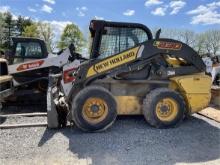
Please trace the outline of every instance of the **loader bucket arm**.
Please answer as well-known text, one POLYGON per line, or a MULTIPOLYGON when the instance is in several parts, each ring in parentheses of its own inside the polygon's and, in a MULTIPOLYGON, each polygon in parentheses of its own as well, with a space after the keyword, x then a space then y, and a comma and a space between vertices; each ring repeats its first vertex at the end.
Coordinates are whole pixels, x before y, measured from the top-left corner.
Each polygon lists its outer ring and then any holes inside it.
POLYGON ((108 74, 112 74, 117 68, 121 68, 125 65, 128 69, 128 65, 134 62, 140 63, 140 62, 144 63, 150 60, 155 59, 160 55, 163 54, 171 55, 175 57, 184 59, 188 65, 176 69, 177 75, 183 75, 196 73, 205 72, 205 65, 202 60, 196 52, 190 47, 182 42, 170 39, 159 39, 157 40, 150 40, 134 47, 118 54, 109 57, 101 60, 96 60, 87 62, 80 67, 77 75, 79 75, 75 82, 75 83, 80 82, 85 82, 89 79, 94 79, 97 77, 102 76, 108 74), (129 57, 130 54, 134 54, 134 57, 129 57), (129 58, 125 59, 127 58, 122 59, 123 55, 129 58), (118 65, 112 62, 118 61, 118 65))
POLYGON ((181 58, 185 60, 190 64, 197 69, 198 72, 204 72, 206 68, 206 67, 203 61, 199 55, 189 46, 184 43, 181 42, 176 40, 163 38, 159 38, 161 39, 147 41, 147 42, 143 44, 144 46, 143 54, 141 58, 145 59, 146 58, 150 58, 156 55, 157 54, 169 54, 179 58, 181 58))

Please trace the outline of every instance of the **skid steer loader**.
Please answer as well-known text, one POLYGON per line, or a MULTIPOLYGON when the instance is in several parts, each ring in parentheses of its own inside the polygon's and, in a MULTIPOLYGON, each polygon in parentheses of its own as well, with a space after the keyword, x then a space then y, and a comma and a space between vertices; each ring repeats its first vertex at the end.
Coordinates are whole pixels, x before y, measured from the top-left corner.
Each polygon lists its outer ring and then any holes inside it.
MULTIPOLYGON (((42 40, 34 38, 17 38, 12 38, 13 42, 12 51, 5 53, 9 63, 9 66, 6 60, 0 63, 2 73, 8 74, 7 79, 6 79, 5 75, 1 75, 1 84, 3 85, 9 82, 11 83, 7 86, 8 90, 7 95, 1 92, 0 99, 0 104, 4 102, 6 103, 11 101, 10 99, 12 98, 12 102, 17 102, 17 103, 21 102, 25 100, 29 101, 33 97, 29 94, 33 92, 33 88, 40 90, 43 94, 46 93, 48 84, 48 76, 49 72, 52 73, 56 73, 64 70, 65 74, 73 70, 79 66, 81 61, 85 59, 78 54, 74 53, 75 49, 74 44, 70 44, 69 47, 61 51, 57 54, 48 54, 45 42, 42 40), (22 89, 28 89, 29 93, 26 96, 22 89), (22 90, 16 90, 21 88, 22 90), (16 100, 16 97, 20 99, 16 100), (68 69, 65 68, 68 67, 68 69)), ((67 85, 66 83, 66 87, 70 87, 67 85)), ((41 96, 44 97, 44 95, 41 96)))
MULTIPOLYGON (((47 49, 46 44, 43 40, 35 38, 21 37, 13 37, 12 40, 12 50, 7 52, 7 56, 9 64, 8 66, 9 74, 13 76, 13 84, 15 87, 27 85, 27 84, 32 86, 30 88, 36 87, 41 90, 47 90, 48 80, 47 82, 49 72, 55 73, 59 72, 64 64, 70 63, 71 59, 71 54, 75 49, 72 44, 67 49, 63 50, 56 54, 48 53, 47 49)), ((76 65, 77 68, 79 64, 73 64, 73 68, 76 65)))
POLYGON ((82 62, 78 68, 72 72, 57 74, 50 74, 50 78, 47 98, 48 100, 48 127, 53 128, 66 126, 67 121, 74 122, 81 130, 92 132, 101 131, 110 127, 114 122, 118 115, 136 115, 143 114, 147 122, 151 125, 158 128, 169 128, 177 125, 182 121, 185 116, 199 111, 208 105, 211 97, 211 77, 205 74, 205 66, 202 60, 196 52, 189 46, 179 41, 171 39, 161 38, 159 30, 154 39, 151 32, 145 25, 134 23, 112 22, 97 20, 92 20, 89 27, 91 34, 92 42, 90 59, 82 62), (64 84, 65 81, 71 83, 64 84))

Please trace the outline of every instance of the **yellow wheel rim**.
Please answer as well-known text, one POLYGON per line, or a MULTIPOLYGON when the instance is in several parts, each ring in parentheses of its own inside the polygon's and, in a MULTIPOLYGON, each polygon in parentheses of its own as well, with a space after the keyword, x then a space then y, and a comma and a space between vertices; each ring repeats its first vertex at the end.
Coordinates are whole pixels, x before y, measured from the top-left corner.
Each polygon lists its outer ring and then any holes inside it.
POLYGON ((161 100, 157 103, 156 108, 156 114, 159 120, 166 122, 168 122, 173 121, 176 117, 178 113, 178 108, 179 108, 177 103, 174 99, 170 98, 165 98, 161 100))
POLYGON ((91 97, 86 100, 83 106, 82 113, 83 118, 90 123, 95 124, 100 122, 104 120, 106 117, 108 113, 108 108, 107 104, 104 99, 93 97, 91 97))

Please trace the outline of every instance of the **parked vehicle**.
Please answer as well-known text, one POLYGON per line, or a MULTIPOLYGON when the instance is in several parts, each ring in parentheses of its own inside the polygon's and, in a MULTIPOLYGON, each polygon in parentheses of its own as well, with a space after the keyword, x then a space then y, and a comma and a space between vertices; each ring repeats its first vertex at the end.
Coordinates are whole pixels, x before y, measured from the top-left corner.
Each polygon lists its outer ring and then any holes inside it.
MULTIPOLYGON (((89 27, 91 35, 92 46, 89 60, 81 61, 79 66, 72 70, 67 74, 69 63, 63 66, 63 71, 58 74, 50 74, 48 93, 47 99, 48 107, 48 127, 53 128, 62 127, 66 126, 67 120, 75 123, 81 130, 92 132, 105 130, 111 126, 118 115, 127 115, 142 114, 150 125, 159 128, 166 128, 173 127, 179 124, 185 116, 199 111, 208 106, 211 96, 210 92, 212 81, 210 76, 206 74, 206 66, 198 54, 189 46, 179 41, 165 38, 160 38, 160 30, 157 33, 154 39, 151 32, 145 25, 134 23, 112 22, 97 20, 92 20, 89 27)), ((73 55, 74 59, 73 62, 78 61, 77 57, 73 55)))
POLYGON ((1 102, 2 103, 6 97, 10 96, 13 92, 12 77, 13 76, 9 75, 8 68, 8 64, 6 59, 0 58, 0 109, 2 106, 1 102))

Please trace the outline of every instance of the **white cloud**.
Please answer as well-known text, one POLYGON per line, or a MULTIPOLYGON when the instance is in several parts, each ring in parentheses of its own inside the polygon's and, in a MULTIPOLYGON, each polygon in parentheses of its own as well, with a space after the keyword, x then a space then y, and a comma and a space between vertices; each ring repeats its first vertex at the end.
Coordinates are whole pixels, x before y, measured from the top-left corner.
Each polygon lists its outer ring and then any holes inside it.
POLYGON ((82 17, 86 15, 85 14, 88 9, 86 6, 81 6, 83 7, 76 7, 76 9, 78 12, 78 16, 82 17))
POLYGON ((53 8, 45 4, 44 4, 41 9, 41 10, 45 12, 50 13, 53 11, 53 8))
POLYGON ((170 7, 171 9, 172 7, 172 10, 170 14, 173 15, 177 14, 186 4, 187 3, 181 0, 177 0, 179 1, 171 1, 169 5, 170 7))
POLYGON ((55 36, 54 35, 54 40, 55 42, 59 40, 62 33, 67 24, 71 24, 73 22, 67 21, 55 21, 57 20, 49 21, 46 20, 42 22, 46 23, 50 23, 51 26, 54 34, 55 36))
POLYGON ((166 14, 167 7, 159 7, 157 8, 150 13, 157 16, 165 16, 166 14))
POLYGON ((43 0, 43 1, 51 4, 55 4, 55 0, 43 0))
POLYGON ((164 1, 162 1, 150 0, 146 1, 145 6, 158 5, 160 6, 158 7, 152 11, 151 10, 151 14, 158 16, 165 16, 169 9, 170 11, 170 15, 174 15, 178 13, 179 13, 179 12, 186 4, 187 3, 182 0, 178 0, 172 1, 167 5, 163 4, 165 5, 159 5, 164 3, 162 2, 164 1))
POLYGON ((85 13, 81 11, 79 11, 78 14, 78 16, 83 17, 85 16, 85 13))
POLYGON ((207 4, 207 6, 212 7, 220 7, 220 1, 216 2, 214 2, 207 4))
POLYGON ((80 8, 82 9, 80 10, 87 11, 88 10, 86 6, 84 6, 80 8))
POLYGON ((3 13, 8 12, 10 10, 10 6, 0 6, 0 12, 3 13))
POLYGON ((16 19, 19 17, 17 15, 12 12, 10 6, 0 6, 0 13, 10 12, 12 16, 12 19, 16 19))
POLYGON ((145 2, 145 6, 148 6, 146 7, 150 6, 163 4, 163 1, 159 0, 148 0, 145 2))
POLYGON ((193 15, 192 17, 191 24, 200 24, 207 25, 216 24, 220 24, 220 14, 219 10, 220 8, 220 1, 216 2, 209 3, 205 5, 201 5, 199 6, 195 9, 187 12, 188 15, 193 15))
POLYGON ((94 19, 97 20, 104 20, 104 17, 96 16, 94 16, 94 19))
POLYGON ((127 16, 131 16, 135 14, 135 10, 133 10, 127 9, 124 13, 123 11, 123 15, 127 16))
POLYGON ((37 10, 33 8, 29 7, 28 6, 28 10, 31 12, 37 12, 37 10))

